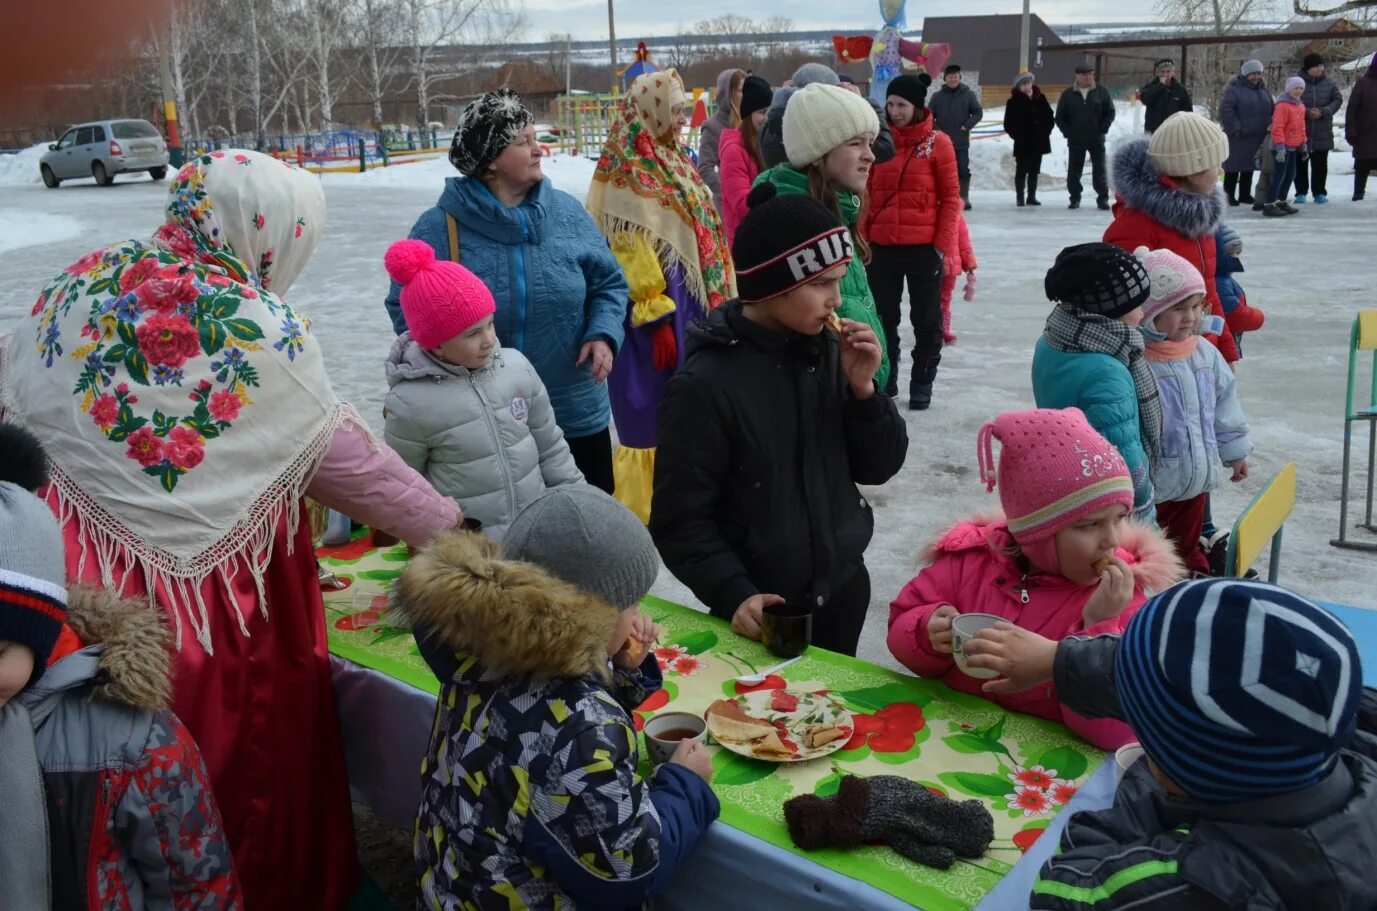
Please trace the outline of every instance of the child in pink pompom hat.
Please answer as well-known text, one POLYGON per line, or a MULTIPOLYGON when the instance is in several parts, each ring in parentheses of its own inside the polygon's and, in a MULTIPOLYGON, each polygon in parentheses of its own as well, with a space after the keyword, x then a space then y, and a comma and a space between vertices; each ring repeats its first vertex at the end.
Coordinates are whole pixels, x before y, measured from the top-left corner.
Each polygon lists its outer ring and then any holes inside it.
POLYGON ((439 492, 458 501, 466 518, 479 521, 483 533, 499 541, 516 515, 551 486, 584 482, 555 418, 546 389, 529 361, 518 350, 499 348, 494 328, 495 303, 489 289, 472 273, 457 263, 436 260, 430 244, 404 239, 389 247, 384 262, 391 277, 401 285, 400 303, 409 331, 399 336, 387 359, 386 372, 390 390, 385 403, 385 437, 388 444, 439 492))
POLYGON ((1131 474, 1117 450, 1091 426, 1078 408, 1007 412, 981 428, 977 444, 981 479, 990 491, 998 486, 1004 514, 979 516, 956 523, 921 554, 926 565, 891 604, 887 645, 896 658, 920 676, 939 678, 950 687, 989 698, 1004 707, 1062 722, 1094 745, 1110 750, 1134 739, 1125 723, 1112 720, 1089 720, 1064 707, 1051 687, 1006 694, 1000 680, 982 681, 961 670, 952 656, 952 619, 964 613, 991 614, 1054 641, 1070 636, 1120 632, 1151 591, 1160 591, 1182 578, 1182 566, 1159 531, 1127 522, 1134 498, 1131 474), (996 472, 992 449, 995 438, 1002 443, 996 472))

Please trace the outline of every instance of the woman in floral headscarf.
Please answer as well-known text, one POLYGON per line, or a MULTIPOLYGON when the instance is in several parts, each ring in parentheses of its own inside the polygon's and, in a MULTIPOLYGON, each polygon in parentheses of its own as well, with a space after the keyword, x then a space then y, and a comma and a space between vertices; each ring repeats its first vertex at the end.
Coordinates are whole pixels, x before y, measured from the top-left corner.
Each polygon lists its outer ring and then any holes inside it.
POLYGON ((678 74, 672 69, 643 75, 632 83, 604 147, 585 203, 607 237, 628 281, 632 305, 626 319, 626 337, 608 382, 619 446, 614 456, 615 496, 647 522, 650 510, 657 427, 656 414, 665 382, 684 363, 684 334, 688 325, 736 293, 728 243, 714 202, 680 139, 687 120, 685 91, 678 74))
POLYGON ((0 358, 0 400, 6 420, 24 424, 42 439, 53 465, 48 500, 65 528, 69 577, 102 584, 128 595, 146 594, 167 613, 177 642, 174 708, 200 744, 219 803, 249 909, 343 908, 358 880, 348 790, 328 663, 323 611, 302 497, 309 496, 418 545, 457 522, 459 511, 368 433, 358 415, 334 396, 310 323, 280 298, 305 266, 321 234, 325 202, 316 178, 257 152, 225 151, 199 157, 182 168, 169 189, 166 222, 150 241, 126 240, 87 254, 59 275, 9 338, 0 358))

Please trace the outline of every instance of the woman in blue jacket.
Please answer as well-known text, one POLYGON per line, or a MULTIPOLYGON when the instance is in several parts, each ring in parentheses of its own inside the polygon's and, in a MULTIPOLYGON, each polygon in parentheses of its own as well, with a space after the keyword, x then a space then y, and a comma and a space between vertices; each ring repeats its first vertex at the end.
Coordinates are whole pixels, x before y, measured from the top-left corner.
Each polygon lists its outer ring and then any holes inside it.
MULTIPOLYGON (((588 482, 610 493, 613 488, 610 399, 605 381, 623 339, 623 321, 628 303, 628 288, 621 269, 601 232, 575 197, 554 188, 541 172, 541 150, 534 137, 533 118, 514 92, 504 89, 475 98, 462 112, 448 158, 464 176, 448 179, 437 205, 422 214, 408 235, 432 245, 438 258, 459 261, 488 285, 497 304, 495 327, 502 346, 520 350, 534 366, 549 394, 555 416, 578 466, 588 482)), ((385 304, 398 335, 406 329, 400 306, 400 286, 393 281, 385 304)))

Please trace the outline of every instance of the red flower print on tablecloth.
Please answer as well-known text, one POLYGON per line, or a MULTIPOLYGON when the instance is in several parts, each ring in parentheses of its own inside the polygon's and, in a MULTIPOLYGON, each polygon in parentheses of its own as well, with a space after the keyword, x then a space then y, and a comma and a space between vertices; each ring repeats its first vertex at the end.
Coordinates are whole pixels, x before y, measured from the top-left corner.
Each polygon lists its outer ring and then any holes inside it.
POLYGON ((903 753, 913 748, 916 741, 916 734, 925 728, 926 720, 921 707, 913 703, 897 702, 885 706, 872 715, 857 713, 853 715, 855 729, 852 736, 843 749, 852 750, 868 745, 872 751, 882 753, 903 753))
POLYGON ((201 353, 199 333, 185 316, 159 313, 149 318, 137 327, 136 334, 140 351, 150 364, 161 364, 171 367, 181 367, 188 359, 201 353))
POLYGON ((165 458, 175 467, 184 471, 196 467, 204 458, 204 439, 193 429, 183 426, 178 426, 169 431, 164 451, 165 458))
POLYGON ((1044 814, 1050 810, 1052 803, 1046 792, 1039 788, 1033 787, 1018 787, 1015 792, 1009 794, 1006 798, 1011 809, 1022 810, 1025 817, 1044 814))
POLYGON ((669 665, 671 671, 681 676, 694 676, 707 666, 707 662, 691 655, 683 655, 673 660, 669 665))
POLYGON ((676 645, 666 645, 655 648, 653 651, 662 672, 662 673, 668 670, 671 663, 675 660, 688 654, 686 649, 676 645))
POLYGON ((107 430, 116 423, 118 418, 119 406, 118 402, 114 396, 106 394, 96 397, 91 407, 90 414, 94 422, 103 430, 107 430))
POLYGON ((128 437, 127 456, 139 462, 141 466, 145 468, 156 465, 163 460, 165 444, 163 440, 157 437, 151 428, 146 426, 137 430, 128 437))
POLYGON ((1007 776, 1018 786, 1037 788, 1044 791, 1052 787, 1056 780, 1056 769, 1046 770, 1039 764, 1028 768, 1015 766, 1013 772, 1007 776))
POLYGON ((228 390, 220 390, 212 393, 208 406, 210 415, 214 420, 231 422, 237 419, 243 402, 238 395, 228 390))
POLYGON ((1058 805, 1063 806, 1067 805, 1078 792, 1078 788, 1075 782, 1067 780, 1057 780, 1051 787, 1048 793, 1052 800, 1058 805))

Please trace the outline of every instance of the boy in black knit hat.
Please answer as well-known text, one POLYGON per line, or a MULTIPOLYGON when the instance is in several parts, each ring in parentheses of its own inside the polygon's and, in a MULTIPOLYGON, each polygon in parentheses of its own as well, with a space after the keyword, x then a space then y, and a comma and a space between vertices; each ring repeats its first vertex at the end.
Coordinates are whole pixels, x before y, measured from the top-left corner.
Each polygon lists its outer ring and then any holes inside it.
POLYGON ((870 602, 870 583, 862 558, 873 532, 873 515, 855 484, 882 484, 899 471, 907 451, 906 427, 892 401, 877 390, 873 379, 880 362, 880 343, 866 323, 836 319, 841 279, 853 254, 848 233, 836 217, 806 195, 775 196, 773 185, 758 185, 747 200, 753 206, 738 228, 733 248, 739 294, 689 330, 687 363, 668 384, 660 408, 661 443, 657 455, 650 529, 665 565, 717 616, 730 620, 738 634, 759 639, 762 610, 773 603, 806 605, 813 610, 813 644, 853 656, 870 602))

